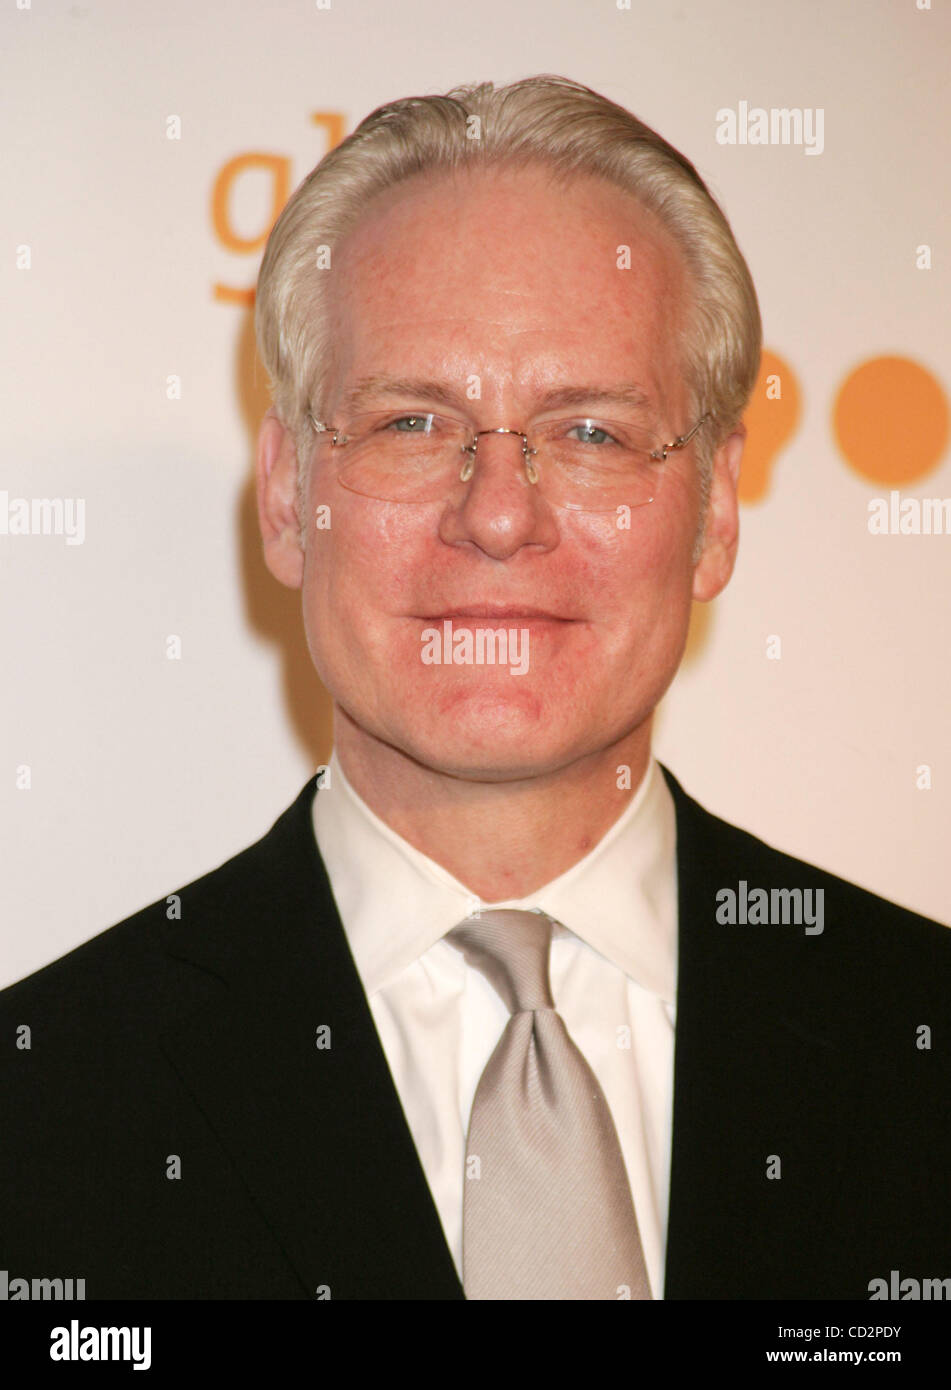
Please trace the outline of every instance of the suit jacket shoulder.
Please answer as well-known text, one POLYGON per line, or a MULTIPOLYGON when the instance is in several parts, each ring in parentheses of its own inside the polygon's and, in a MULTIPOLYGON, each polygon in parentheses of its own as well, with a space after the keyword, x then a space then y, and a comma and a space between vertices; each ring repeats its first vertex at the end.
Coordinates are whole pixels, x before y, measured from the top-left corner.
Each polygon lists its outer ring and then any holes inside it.
POLYGON ((870 1282, 896 1269, 918 1279, 951 1272, 951 1205, 945 1177, 951 1158, 951 931, 771 846, 700 808, 665 768, 677 809, 679 951, 672 1158, 666 1296, 698 1298, 868 1298, 870 1282))
POLYGON ((263 839, 200 879, 137 913, 0 994, 0 1080, 8 1141, 0 1147, 0 1268, 24 1278, 85 1278, 87 1298, 461 1298, 461 1289, 345 938, 310 825, 314 778, 263 839))
POLYGON ((841 1025, 858 1024, 866 1047, 873 1041, 868 1023, 896 1004, 902 1012, 909 993, 917 1005, 930 1009, 933 1022, 944 1017, 951 987, 951 929, 771 845, 712 814, 687 795, 673 774, 663 769, 677 807, 678 872, 681 945, 689 952, 699 942, 741 969, 744 959, 772 978, 779 992, 789 998, 793 981, 809 982, 827 1005, 838 995, 841 1025), (846 1007, 849 998, 863 1001, 861 1009, 846 1007))

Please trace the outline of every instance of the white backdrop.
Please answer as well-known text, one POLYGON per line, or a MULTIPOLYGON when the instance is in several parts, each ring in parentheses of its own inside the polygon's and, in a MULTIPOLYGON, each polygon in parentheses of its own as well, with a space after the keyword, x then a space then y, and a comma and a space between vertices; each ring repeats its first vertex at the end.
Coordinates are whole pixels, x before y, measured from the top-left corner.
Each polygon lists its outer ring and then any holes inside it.
POLYGON ((18 2, 0 17, 0 85, 6 105, 2 162, 0 554, 4 708, 0 733, 2 984, 16 979, 219 863, 261 835, 330 750, 327 700, 308 662, 295 596, 272 581, 259 557, 250 483, 256 427, 267 403, 257 379, 247 297, 277 205, 322 155, 336 123, 345 133, 381 101, 474 80, 504 82, 545 70, 575 77, 629 107, 692 158, 726 209, 759 289, 769 350, 779 359, 782 401, 757 400, 738 571, 720 601, 697 612, 686 662, 659 715, 656 749, 695 797, 771 842, 926 914, 951 922, 951 736, 948 721, 951 535, 870 535, 871 497, 951 497, 951 463, 941 426, 951 380, 948 344, 951 7, 941 0, 763 0, 759 3, 550 0, 447 5, 444 0, 269 0, 267 5, 218 0, 110 0, 74 5, 18 2), (718 113, 741 104, 824 112, 822 154, 794 145, 718 144, 718 113), (85 536, 15 534, 15 498, 84 499, 85 536), (876 477, 861 474, 837 445, 836 400, 855 371, 841 406, 844 433, 866 427, 853 452, 876 477), (167 659, 169 635, 181 638, 181 660, 167 659), (787 438, 763 471, 771 437, 787 438))

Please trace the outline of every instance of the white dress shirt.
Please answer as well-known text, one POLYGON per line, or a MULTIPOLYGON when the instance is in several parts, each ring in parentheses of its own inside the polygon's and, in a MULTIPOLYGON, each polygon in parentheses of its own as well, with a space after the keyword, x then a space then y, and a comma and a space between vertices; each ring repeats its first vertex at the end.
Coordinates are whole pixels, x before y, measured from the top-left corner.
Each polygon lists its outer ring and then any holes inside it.
POLYGON ((596 1075, 612 1112, 629 1180, 653 1298, 663 1297, 671 1139, 677 946, 676 820, 672 796, 654 758, 629 805, 597 845, 568 871, 524 899, 485 904, 439 865, 410 845, 370 810, 346 779, 335 751, 313 810, 315 837, 399 1097, 460 1278, 462 1274, 462 1216, 466 1137, 476 1084, 510 1017, 504 1003, 484 977, 443 937, 478 908, 539 908, 555 920, 550 967, 553 998, 571 1036, 596 1075))

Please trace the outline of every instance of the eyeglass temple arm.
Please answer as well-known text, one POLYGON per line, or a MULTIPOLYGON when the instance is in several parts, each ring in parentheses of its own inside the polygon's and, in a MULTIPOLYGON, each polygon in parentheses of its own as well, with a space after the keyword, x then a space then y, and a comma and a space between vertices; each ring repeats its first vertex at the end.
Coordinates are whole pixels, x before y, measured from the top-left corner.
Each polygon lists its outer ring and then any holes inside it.
POLYGON ((710 412, 705 412, 690 431, 685 434, 677 437, 675 440, 662 446, 662 453, 665 458, 667 452, 683 448, 694 436, 701 427, 710 417, 710 412))

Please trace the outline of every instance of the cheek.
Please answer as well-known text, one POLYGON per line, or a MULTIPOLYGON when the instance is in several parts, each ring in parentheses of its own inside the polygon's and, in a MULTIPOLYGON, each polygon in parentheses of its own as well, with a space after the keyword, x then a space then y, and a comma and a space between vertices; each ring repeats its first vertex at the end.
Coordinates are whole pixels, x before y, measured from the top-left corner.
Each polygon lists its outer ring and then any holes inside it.
POLYGON ((308 529, 303 590, 304 611, 311 648, 369 653, 384 643, 388 618, 409 611, 413 577, 424 562, 420 518, 409 508, 362 499, 333 484, 313 493, 308 529), (323 529, 315 524, 318 507, 326 507, 330 524, 323 529))
POLYGON ((665 615, 674 617, 690 597, 693 569, 691 558, 693 539, 689 510, 679 498, 677 507, 663 508, 652 505, 635 509, 620 518, 587 517, 576 526, 571 569, 591 601, 593 617, 617 627, 619 632, 635 628, 642 631, 665 615))

